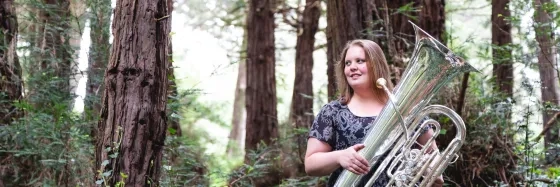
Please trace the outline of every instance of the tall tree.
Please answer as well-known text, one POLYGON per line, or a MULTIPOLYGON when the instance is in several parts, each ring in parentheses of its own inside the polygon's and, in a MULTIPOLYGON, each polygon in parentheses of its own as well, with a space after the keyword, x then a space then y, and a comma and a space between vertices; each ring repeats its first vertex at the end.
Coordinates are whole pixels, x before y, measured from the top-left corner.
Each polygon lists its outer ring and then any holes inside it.
MULTIPOLYGON (((270 146, 278 136, 277 101, 276 91, 275 68, 275 39, 274 35, 275 27, 274 15, 275 1, 271 0, 249 0, 249 11, 247 17, 247 70, 246 104, 247 118, 246 122, 245 157, 245 163, 251 163, 250 152, 258 150, 259 144, 264 143, 270 146)), ((264 177, 259 180, 255 179, 254 186, 268 186, 279 183, 279 178, 272 173, 268 173, 268 177, 264 177)))
MULTIPOLYGON (((312 124, 314 116, 313 113, 313 86, 312 82, 313 78, 312 74, 313 66, 313 56, 315 40, 315 35, 318 30, 318 24, 321 12, 321 0, 306 0, 301 22, 299 24, 296 48, 295 73, 294 86, 292 96, 290 114, 290 122, 296 129, 307 129, 312 124)), ((297 134, 297 152, 299 156, 299 161, 297 169, 300 173, 304 173, 304 161, 307 139, 307 134, 297 134)))
POLYGON ((560 142, 558 132, 560 128, 558 120, 553 118, 555 112, 549 109, 552 107, 560 105, 560 89, 558 73, 558 67, 556 58, 557 50, 554 41, 554 33, 551 24, 552 24, 551 13, 544 7, 551 4, 551 0, 533 0, 533 6, 535 11, 534 16, 535 23, 534 27, 536 34, 536 39, 539 44, 538 60, 541 84, 541 96, 543 104, 543 125, 546 130, 545 141, 545 145, 547 148, 546 161, 549 163, 558 162, 560 151, 552 145, 560 142))
POLYGON ((109 172, 109 176, 98 175, 97 180, 104 178, 107 186, 114 186, 120 181, 131 186, 144 186, 159 185, 162 153, 167 128, 166 119, 166 107, 168 83, 168 55, 169 35, 171 27, 169 19, 170 15, 167 0, 142 1, 124 0, 118 0, 116 6, 113 24, 113 30, 114 36, 109 63, 105 72, 104 90, 101 113, 101 118, 98 124, 100 134, 98 135, 96 149, 96 165, 101 172, 109 172))
POLYGON ((379 44, 384 51, 391 70, 393 83, 397 84, 400 79, 402 73, 406 67, 405 60, 409 58, 414 48, 415 40, 415 31, 409 21, 414 23, 427 32, 439 41, 445 44, 444 32, 445 32, 445 0, 395 0, 391 1, 385 0, 375 0, 373 4, 373 29, 371 33, 375 36, 373 40, 379 44))
MULTIPOLYGON (((4 20, 0 25, 0 126, 9 124, 17 118, 22 117, 22 111, 18 109, 13 104, 21 99, 22 99, 22 81, 21 68, 16 51, 17 43, 17 32, 18 24, 13 0, 8 0, 0 2, 0 20, 4 20)), ((13 181, 11 177, 20 177, 22 176, 17 176, 11 171, 3 171, 3 173, 0 177, 0 187, 4 186, 3 180, 9 182, 13 181)), ((9 162, 6 158, 11 157, 6 153, 0 153, 0 167, 4 168, 9 162)), ((0 148, 4 148, 2 145, 0 148)))
MULTIPOLYGON (((493 74, 495 85, 495 90, 503 96, 509 98, 513 98, 513 68, 511 44, 512 44, 511 25, 507 20, 511 15, 509 5, 510 0, 492 0, 491 28, 492 34, 492 52, 493 74)), ((497 126, 497 130, 498 134, 494 137, 493 146, 504 149, 504 151, 510 150, 514 150, 513 145, 509 142, 513 141, 513 135, 510 131, 510 125, 511 109, 506 107, 506 110, 502 111, 504 115, 503 123, 497 126)), ((514 154, 509 154, 509 158, 497 163, 496 168, 500 178, 499 180, 507 184, 515 184, 516 174, 511 172, 515 169, 517 161, 514 154)))
POLYGON ((493 47, 492 51, 493 67, 493 75, 495 79, 497 90, 511 98, 513 95, 513 67, 511 59, 512 52, 510 47, 507 46, 512 43, 511 30, 511 24, 507 22, 506 18, 510 18, 511 14, 509 10, 509 0, 492 0, 491 28, 492 32, 492 43, 493 47))
POLYGON ((340 55, 345 44, 349 41, 355 39, 373 39, 373 35, 371 32, 373 20, 372 19, 372 14, 373 2, 366 0, 347 0, 343 1, 337 0, 327 0, 327 59, 328 93, 327 93, 329 100, 336 98, 336 79, 334 73, 334 64, 341 58, 340 55))
POLYGON ((229 141, 226 152, 229 156, 240 155, 240 151, 244 150, 245 140, 246 135, 245 132, 246 118, 245 97, 245 93, 247 81, 247 65, 246 61, 247 37, 247 31, 245 28, 242 42, 240 54, 240 59, 238 65, 238 74, 236 86, 232 118, 232 128, 228 137, 229 141))
MULTIPOLYGON (((93 120, 97 120, 101 109, 101 93, 103 93, 103 73, 109 59, 110 48, 109 37, 110 33, 109 33, 111 10, 111 0, 101 0, 99 1, 88 1, 88 6, 92 15, 90 18, 90 26, 91 30, 90 33, 91 43, 89 51, 86 89, 86 93, 84 101, 86 119, 93 120)), ((92 126, 91 134, 93 139, 95 140, 97 128, 92 126)))
POLYGON ((0 20, 3 20, 0 26, 0 126, 11 123, 13 119, 21 117, 22 111, 19 110, 12 104, 22 98, 22 77, 20 63, 16 52, 17 42, 17 33, 18 25, 15 12, 14 1, 12 0, 1 1, 0 12, 0 20))
MULTIPOLYGON (((444 44, 446 44, 446 38, 444 37, 445 27, 445 0, 420 0, 418 4, 419 4, 420 8, 418 19, 418 26, 424 30, 439 41, 444 44)), ((413 26, 408 26, 411 27, 413 26)))
POLYGON ((38 32, 34 42, 36 50, 32 51, 33 58, 36 58, 35 65, 39 68, 31 68, 30 73, 33 77, 30 81, 30 89, 28 98, 35 108, 41 111, 54 115, 56 108, 55 106, 64 106, 70 110, 72 100, 70 87, 71 65, 73 61, 72 55, 74 50, 69 45, 71 25, 70 2, 67 0, 60 1, 50 0, 43 0, 44 6, 38 10, 38 16, 39 22, 35 24, 38 32), (50 97, 48 99, 44 98, 44 93, 49 93, 50 97))

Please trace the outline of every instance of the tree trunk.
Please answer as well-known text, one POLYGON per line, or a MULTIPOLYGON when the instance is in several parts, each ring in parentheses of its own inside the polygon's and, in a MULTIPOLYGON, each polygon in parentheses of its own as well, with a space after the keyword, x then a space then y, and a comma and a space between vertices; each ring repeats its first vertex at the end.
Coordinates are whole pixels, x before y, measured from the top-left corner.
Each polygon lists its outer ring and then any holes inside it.
MULTIPOLYGON (((512 52, 510 46, 512 42, 511 31, 511 25, 505 20, 511 17, 509 9, 509 0, 492 0, 491 28, 492 32, 492 49, 493 75, 496 86, 495 90, 502 96, 498 98, 513 98, 513 71, 512 52)), ((515 149, 510 142, 513 141, 513 135, 508 129, 511 125, 510 119, 511 115, 511 108, 507 108, 502 112, 504 115, 503 123, 498 125, 496 131, 503 133, 498 133, 494 138, 493 146, 501 148, 505 151, 515 149)), ((516 174, 511 172, 516 168, 516 159, 503 159, 505 160, 496 162, 496 169, 498 172, 499 180, 507 184, 514 185, 516 180, 515 176, 516 174)), ((511 157, 515 157, 517 155, 510 155, 511 157)), ((498 100, 497 102, 502 102, 498 100)))
POLYGON ((0 24, 0 126, 10 124, 15 119, 21 117, 22 111, 16 108, 13 104, 22 98, 22 75, 20 63, 16 52, 17 44, 17 31, 18 25, 14 7, 13 6, 14 1, 12 0, 1 1, 0 12, 0 20, 3 20, 3 24, 0 24))
MULTIPOLYGON (((419 9, 420 0, 410 1, 412 0, 398 0, 394 1, 380 0, 376 0, 373 9, 373 32, 377 34, 373 41, 379 44, 384 51, 391 71, 392 81, 395 85, 399 82, 401 75, 406 67, 405 63, 405 59, 411 55, 414 46, 415 36, 414 30, 409 21, 413 21, 420 26, 428 26, 427 24, 433 19, 428 17, 428 20, 422 20, 418 24, 418 14, 420 13, 411 10, 407 11, 399 11, 399 8, 407 6, 413 9, 419 9)), ((434 10, 439 7, 425 7, 420 10, 434 10)), ((422 15, 428 16, 432 12, 427 12, 422 15)), ((437 24, 432 25, 437 27, 437 24)))
POLYGON ((234 103, 232 118, 232 128, 229 135, 229 141, 226 152, 230 156, 241 156, 245 143, 245 128, 246 118, 245 97, 245 93, 247 81, 247 74, 246 70, 247 63, 245 62, 246 56, 244 55, 247 49, 247 32, 245 29, 240 53, 240 58, 238 66, 238 73, 234 103))
MULTIPOLYGON (((103 73, 109 59, 110 49, 109 37, 110 31, 109 33, 111 9, 111 0, 103 0, 101 1, 93 1, 88 4, 93 15, 90 19, 90 33, 91 43, 88 58, 88 64, 86 88, 86 93, 84 101, 86 119, 93 121, 97 121, 99 118, 99 113, 101 109, 101 100, 100 96, 103 91, 103 73)), ((93 140, 95 140, 98 129, 92 125, 91 134, 93 140)))
MULTIPOLYGON (((245 162, 251 165, 252 161, 249 153, 263 148, 259 144, 263 143, 270 147, 278 136, 277 104, 275 70, 275 40, 274 33, 275 29, 274 14, 275 1, 271 0, 249 0, 249 12, 247 16, 247 76, 246 99, 246 108, 247 112, 245 150, 245 162)), ((280 183, 280 177, 273 172, 268 172, 265 177, 255 178, 253 186, 270 186, 280 183)), ((272 157, 271 153, 263 156, 272 157)))
MULTIPOLYGON (((23 83, 20 63, 16 52, 17 46, 17 34, 18 24, 13 0, 8 0, 0 2, 0 20, 2 20, 2 24, 0 24, 0 126, 7 125, 19 118, 23 115, 23 111, 16 108, 13 103, 22 99, 22 83, 23 83)), ((4 170, 0 176, 0 187, 4 186, 3 180, 6 180, 8 186, 12 182, 14 177, 22 177, 20 174, 19 176, 9 167, 14 163, 10 163, 9 158, 13 156, 9 153, 0 153, 0 168, 4 170)))
MULTIPOLYGON (((301 33, 297 38, 296 49, 295 72, 294 88, 292 95, 290 114, 290 124, 296 129, 308 129, 312 123, 314 118, 313 107, 313 86, 312 82, 313 78, 312 74, 313 66, 313 56, 315 40, 315 35, 318 30, 318 24, 320 16, 321 5, 319 0, 306 0, 306 5, 303 14, 302 22, 298 32, 301 33)), ((299 163, 297 163, 297 168, 292 168, 292 170, 297 170, 296 173, 304 173, 304 162, 307 139, 307 133, 296 133, 297 143, 297 155, 299 155, 299 163)))
POLYGON ((38 28, 39 37, 36 37, 36 46, 39 50, 37 54, 38 71, 32 71, 33 79, 32 79, 29 97, 28 97, 37 110, 53 115, 57 110, 54 106, 61 105, 67 107, 69 111, 72 106, 72 99, 70 90, 70 80, 73 49, 69 45, 70 38, 69 36, 71 28, 70 23, 70 5, 69 1, 44 0, 44 8, 41 8, 38 15, 39 19, 38 28), (44 93, 50 93, 49 99, 44 98, 44 93))
POLYGON ((445 30, 445 0, 422 0, 418 3, 420 3, 420 10, 419 15, 418 26, 427 32, 432 36, 442 43, 446 45, 445 30))
MULTIPOLYGON (((113 24, 114 39, 108 66, 105 72, 105 85, 100 120, 98 124, 100 134, 96 145, 96 165, 99 171, 106 172, 111 171, 109 176, 103 177, 107 180, 104 185, 115 186, 119 181, 123 181, 128 186, 158 186, 160 173, 162 153, 167 129, 166 118, 166 107, 168 83, 168 50, 171 22, 166 18, 170 17, 167 0, 145 1, 119 0, 116 5, 113 24)), ((97 175, 97 180, 101 179, 102 175, 97 175)))
MULTIPOLYGON (((546 12, 542 6, 551 3, 550 0, 533 0, 533 6, 535 10, 534 19, 536 23, 534 26, 536 34, 536 39, 539 44, 538 62, 541 82, 541 94, 543 105, 543 125, 546 126, 548 122, 554 114, 555 112, 549 109, 552 107, 560 105, 560 89, 558 74, 558 68, 556 58, 557 50, 554 44, 554 35, 550 13, 546 12)), ((559 158, 559 149, 550 145, 559 143, 559 134, 558 136, 559 127, 558 120, 553 120, 551 127, 546 133, 545 138, 545 145, 547 149, 546 159, 547 163, 557 163, 559 158)))
POLYGON ((337 90, 334 65, 341 59, 340 54, 346 43, 354 39, 373 39, 373 34, 371 33, 372 25, 372 14, 373 2, 366 0, 346 0, 342 1, 338 0, 327 0, 327 65, 328 87, 328 99, 331 100, 336 98, 337 90))
POLYGON ((506 45, 510 45, 512 41, 511 32, 511 25, 506 22, 505 18, 509 18, 511 16, 508 5, 510 0, 492 0, 492 13, 491 17, 492 33, 492 43, 493 47, 492 51, 493 61, 493 73, 497 86, 497 90, 504 94, 508 97, 512 98, 513 94, 513 68, 511 58, 512 54, 511 49, 506 45))

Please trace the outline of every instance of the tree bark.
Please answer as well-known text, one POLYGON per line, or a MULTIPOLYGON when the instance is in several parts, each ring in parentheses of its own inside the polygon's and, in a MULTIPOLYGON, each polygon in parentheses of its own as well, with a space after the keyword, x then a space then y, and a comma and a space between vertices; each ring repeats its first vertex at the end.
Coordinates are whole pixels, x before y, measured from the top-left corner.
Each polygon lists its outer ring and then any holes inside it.
MULTIPOLYGON (((401 75, 406 68, 405 59, 410 56, 415 43, 415 34, 412 26, 408 21, 414 21, 417 25, 425 27, 433 19, 428 17, 428 20, 420 20, 421 23, 418 23, 419 13, 412 10, 404 11, 399 11, 400 8, 407 6, 413 9, 420 9, 421 11, 430 10, 434 10, 440 7, 424 7, 423 9, 419 8, 420 0, 398 0, 394 1, 380 0, 375 0, 375 4, 373 10, 373 29, 376 34, 374 41, 379 44, 384 51, 391 71, 392 81, 395 85, 399 82, 401 75)), ((429 13, 424 13, 425 16, 432 15, 429 13)), ((436 26, 437 24, 432 25, 436 26)))
POLYGON ((494 46, 492 51, 493 61, 493 74, 497 86, 497 90, 504 94, 508 97, 512 98, 513 94, 513 68, 511 58, 512 54, 511 49, 506 46, 512 43, 511 30, 511 26, 505 19, 511 16, 508 5, 510 0, 492 0, 492 13, 491 17, 492 33, 492 45, 494 46))
POLYGON ((372 14, 373 2, 366 0, 346 0, 342 1, 338 0, 327 0, 327 65, 328 87, 328 99, 331 100, 336 98, 337 92, 336 82, 334 66, 340 59, 340 54, 346 43, 354 39, 373 39, 374 35, 371 31, 373 25, 372 14))
POLYGON ((443 44, 446 44, 445 31, 445 0, 422 0, 419 2, 420 6, 420 10, 418 19, 418 26, 420 27, 443 44))
MULTIPOLYGON (((0 20, 3 20, 0 24, 0 126, 8 125, 17 119, 23 116, 23 111, 12 104, 22 99, 23 88, 22 85, 22 75, 20 63, 16 52, 17 46, 18 23, 13 0, 8 0, 0 2, 0 20)), ((0 168, 4 170, 0 176, 0 187, 4 186, 4 181, 5 179, 8 185, 12 182, 14 177, 22 177, 20 174, 19 176, 8 166, 13 164, 7 159, 13 156, 9 153, 0 153, 0 168)))
MULTIPOLYGON (((99 113, 101 109, 101 93, 103 93, 103 74, 109 59, 110 50, 109 35, 111 8, 111 0, 103 0, 101 1, 91 1, 88 5, 93 15, 90 19, 90 33, 91 43, 88 58, 88 64, 86 88, 86 93, 84 101, 86 119, 98 121, 99 117, 99 113)), ((92 126, 91 133, 92 139, 95 140, 98 128, 92 126)))
POLYGON ((1 1, 0 12, 0 20, 3 20, 0 26, 0 126, 10 124, 15 119, 21 117, 22 111, 16 108, 13 104, 22 98, 22 75, 20 63, 16 52, 17 46, 17 31, 18 27, 17 18, 15 12, 15 8, 13 5, 14 1, 12 0, 1 1))
MULTIPOLYGON (((556 58, 557 50, 554 44, 554 34, 553 29, 551 26, 552 22, 550 14, 542 6, 551 3, 550 0, 533 0, 533 6, 535 10, 534 17, 535 23, 534 27, 536 34, 536 39, 539 44, 538 62, 541 82, 541 99, 543 103, 543 122, 547 122, 551 119, 555 112, 550 110, 550 107, 552 107, 560 105, 560 89, 558 73, 558 68, 556 58)), ((558 120, 554 120, 553 124, 550 129, 546 132, 545 139, 545 147, 547 147, 546 161, 549 163, 558 162, 560 151, 556 148, 551 147, 551 144, 555 144, 559 142, 559 134, 558 136, 559 127, 558 120)))
MULTIPOLYGON (((491 28, 492 32, 492 50, 493 74, 496 86, 495 89, 502 97, 499 98, 513 98, 513 67, 511 47, 507 46, 512 44, 511 28, 511 24, 505 20, 511 16, 509 9, 509 0, 492 0, 491 28)), ((493 146, 506 150, 514 150, 514 147, 509 142, 513 140, 513 135, 506 130, 510 128, 511 108, 505 108, 507 109, 501 112, 504 114, 504 123, 498 125, 497 132, 506 132, 504 133, 498 133, 494 138, 493 146)), ((497 178, 496 179, 507 184, 514 185, 517 174, 511 172, 516 168, 516 159, 503 159, 505 160, 496 162, 497 178)), ((517 157, 513 153, 508 156, 517 157)))
POLYGON ((245 97, 245 93, 247 81, 247 75, 246 68, 247 70, 246 55, 245 55, 247 48, 247 31, 245 28, 240 54, 240 58, 238 66, 238 75, 237 79, 235 96, 234 101, 234 105, 232 117, 232 128, 229 135, 229 141, 226 152, 230 156, 239 156, 242 154, 242 150, 244 150, 246 132, 245 129, 246 118, 245 97))
MULTIPOLYGON (((101 118, 98 124, 100 134, 96 146, 96 165, 99 171, 106 172, 111 171, 109 176, 105 177, 106 181, 104 185, 115 186, 119 181, 123 181, 128 186, 159 186, 159 180, 163 147, 167 129, 166 108, 168 81, 168 50, 171 22, 167 19, 170 15, 167 0, 143 1, 119 0, 116 5, 113 24, 114 39, 108 66, 105 72, 105 86, 102 103, 101 118)), ((97 180, 101 179, 102 175, 97 175, 97 180)))
MULTIPOLYGON (((313 78, 313 56, 315 40, 315 35, 318 30, 318 24, 320 16, 321 7, 320 0, 306 0, 306 5, 303 14, 302 22, 298 32, 301 33, 297 38, 296 49, 295 72, 294 87, 292 95, 290 114, 290 124, 296 129, 308 129, 312 123, 314 118, 313 107, 313 86, 312 82, 313 78)), ((291 168, 298 170, 297 173, 305 173, 304 162, 307 139, 307 134, 296 133, 297 143, 297 152, 299 156, 299 163, 297 163, 297 168, 291 168)))
MULTIPOLYGON (((246 100, 247 119, 246 124, 245 157, 245 162, 251 165, 252 161, 249 153, 252 151, 262 150, 261 143, 271 146, 278 135, 277 104, 275 70, 275 40, 274 33, 275 29, 274 14, 275 1, 271 0, 249 0, 249 12, 247 16, 247 77, 246 100)), ((252 181, 254 186, 271 186, 280 183, 280 178, 276 173, 268 171, 265 177, 256 178, 252 181)), ((269 157, 273 155, 268 154, 263 156, 269 157)))

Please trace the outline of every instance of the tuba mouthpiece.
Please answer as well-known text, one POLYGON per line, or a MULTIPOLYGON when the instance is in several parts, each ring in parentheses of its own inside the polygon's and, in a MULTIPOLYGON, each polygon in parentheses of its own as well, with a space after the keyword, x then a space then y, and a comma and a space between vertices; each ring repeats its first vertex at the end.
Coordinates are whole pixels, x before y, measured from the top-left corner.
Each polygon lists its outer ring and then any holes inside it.
POLYGON ((376 84, 378 88, 383 88, 385 87, 387 82, 386 81, 384 78, 379 78, 378 80, 377 78, 376 84))

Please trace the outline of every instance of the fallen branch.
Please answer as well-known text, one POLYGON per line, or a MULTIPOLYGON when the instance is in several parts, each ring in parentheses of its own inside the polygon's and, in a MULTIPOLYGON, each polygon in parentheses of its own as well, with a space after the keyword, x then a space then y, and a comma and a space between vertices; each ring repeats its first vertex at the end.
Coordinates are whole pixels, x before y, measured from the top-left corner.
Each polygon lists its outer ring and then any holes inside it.
POLYGON ((552 125, 556 120, 560 114, 560 112, 558 112, 554 114, 547 122, 544 127, 542 131, 538 136, 533 139, 533 141, 539 141, 541 137, 545 135, 550 129, 552 126, 552 125))

